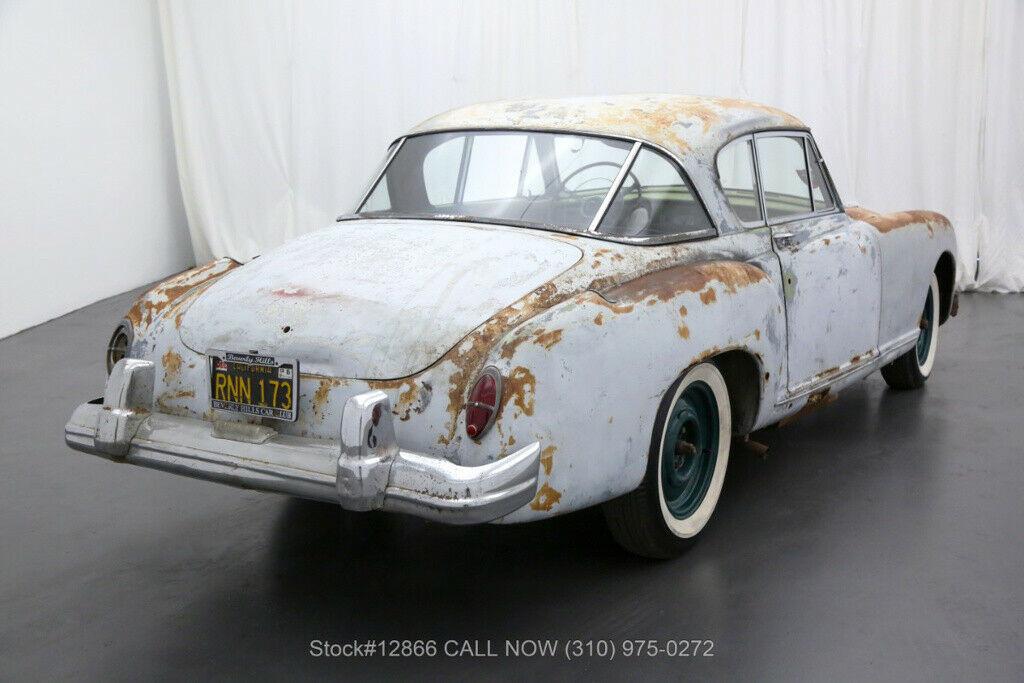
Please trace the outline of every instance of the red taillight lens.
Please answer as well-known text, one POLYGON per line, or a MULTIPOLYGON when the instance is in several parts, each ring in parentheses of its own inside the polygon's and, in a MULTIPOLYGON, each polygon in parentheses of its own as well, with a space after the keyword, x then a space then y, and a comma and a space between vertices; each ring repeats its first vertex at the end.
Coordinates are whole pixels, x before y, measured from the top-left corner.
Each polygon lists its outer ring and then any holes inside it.
POLYGON ((501 391, 501 376, 495 368, 486 368, 473 387, 466 405, 466 434, 472 438, 480 438, 489 428, 493 422, 497 412, 501 391))

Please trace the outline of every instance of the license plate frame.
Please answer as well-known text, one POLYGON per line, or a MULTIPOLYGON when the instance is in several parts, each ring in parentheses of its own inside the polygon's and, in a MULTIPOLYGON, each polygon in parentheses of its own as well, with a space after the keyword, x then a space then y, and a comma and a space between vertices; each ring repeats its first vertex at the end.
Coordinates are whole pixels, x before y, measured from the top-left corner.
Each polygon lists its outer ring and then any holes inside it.
POLYGON ((207 350, 210 406, 215 410, 289 422, 296 421, 298 413, 299 381, 299 360, 292 358, 285 358, 254 352, 234 352, 218 349, 207 350))

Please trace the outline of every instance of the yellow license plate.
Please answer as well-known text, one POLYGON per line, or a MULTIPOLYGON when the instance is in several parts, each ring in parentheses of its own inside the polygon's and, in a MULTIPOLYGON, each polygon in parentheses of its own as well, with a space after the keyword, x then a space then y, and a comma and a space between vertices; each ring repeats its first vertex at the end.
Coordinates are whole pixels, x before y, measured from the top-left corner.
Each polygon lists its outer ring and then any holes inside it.
POLYGON ((210 388, 211 406, 215 409, 287 421, 296 421, 297 411, 299 370, 298 361, 294 359, 283 359, 255 353, 238 353, 214 350, 208 352, 210 375, 210 388))

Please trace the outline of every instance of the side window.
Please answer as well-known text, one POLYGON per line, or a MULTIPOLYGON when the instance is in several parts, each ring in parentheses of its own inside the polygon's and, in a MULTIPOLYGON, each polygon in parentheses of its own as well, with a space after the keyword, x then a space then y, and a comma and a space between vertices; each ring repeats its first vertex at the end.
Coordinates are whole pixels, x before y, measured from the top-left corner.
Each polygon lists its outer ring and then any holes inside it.
POLYGON ((560 185, 564 191, 580 196, 592 195, 598 197, 603 197, 611 186, 632 145, 619 140, 609 140, 583 136, 560 135, 554 138, 554 156, 558 171, 560 185))
POLYGON ((740 220, 746 223, 758 223, 763 220, 757 191, 752 142, 750 138, 736 140, 726 146, 719 152, 716 162, 720 183, 729 204, 740 220))
POLYGON ((711 228, 708 218, 688 181, 667 157, 645 146, 640 151, 602 220, 598 232, 612 235, 634 237, 646 237, 678 234, 705 230, 711 228))
POLYGON ((835 204, 825 180, 825 175, 822 168, 822 161, 818 155, 811 141, 807 138, 807 153, 810 164, 810 174, 811 190, 815 212, 827 211, 835 208, 835 204))
POLYGON ((458 180, 459 161, 466 143, 466 136, 458 136, 448 140, 430 150, 423 159, 423 182, 428 202, 434 206, 448 205, 454 203, 458 180))
POLYGON ((778 136, 756 137, 758 162, 765 203, 765 209, 769 219, 774 219, 812 213, 811 199, 807 179, 807 169, 802 136, 778 136))
POLYGON ((466 202, 513 198, 517 196, 520 190, 520 180, 524 158, 527 150, 528 136, 507 134, 491 135, 482 134, 474 136, 462 200, 466 202))

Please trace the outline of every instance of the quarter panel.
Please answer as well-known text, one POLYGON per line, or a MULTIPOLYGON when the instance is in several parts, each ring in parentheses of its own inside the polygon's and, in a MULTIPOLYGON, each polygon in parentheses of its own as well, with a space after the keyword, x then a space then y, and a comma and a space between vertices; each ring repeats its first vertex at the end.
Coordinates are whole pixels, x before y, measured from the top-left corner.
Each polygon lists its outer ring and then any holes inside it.
POLYGON ((519 445, 539 439, 544 447, 540 488, 534 502, 500 521, 509 522, 525 521, 594 505, 635 489, 644 477, 658 407, 669 387, 688 367, 728 350, 739 349, 751 354, 759 368, 761 404, 768 409, 758 420, 772 420, 774 384, 784 371, 784 334, 781 292, 776 277, 777 263, 772 255, 762 267, 740 262, 717 262, 666 269, 605 292, 608 299, 593 291, 583 292, 512 331, 490 360, 507 378, 502 410, 493 430, 479 443, 462 441, 472 460, 472 450, 509 452, 519 445))

